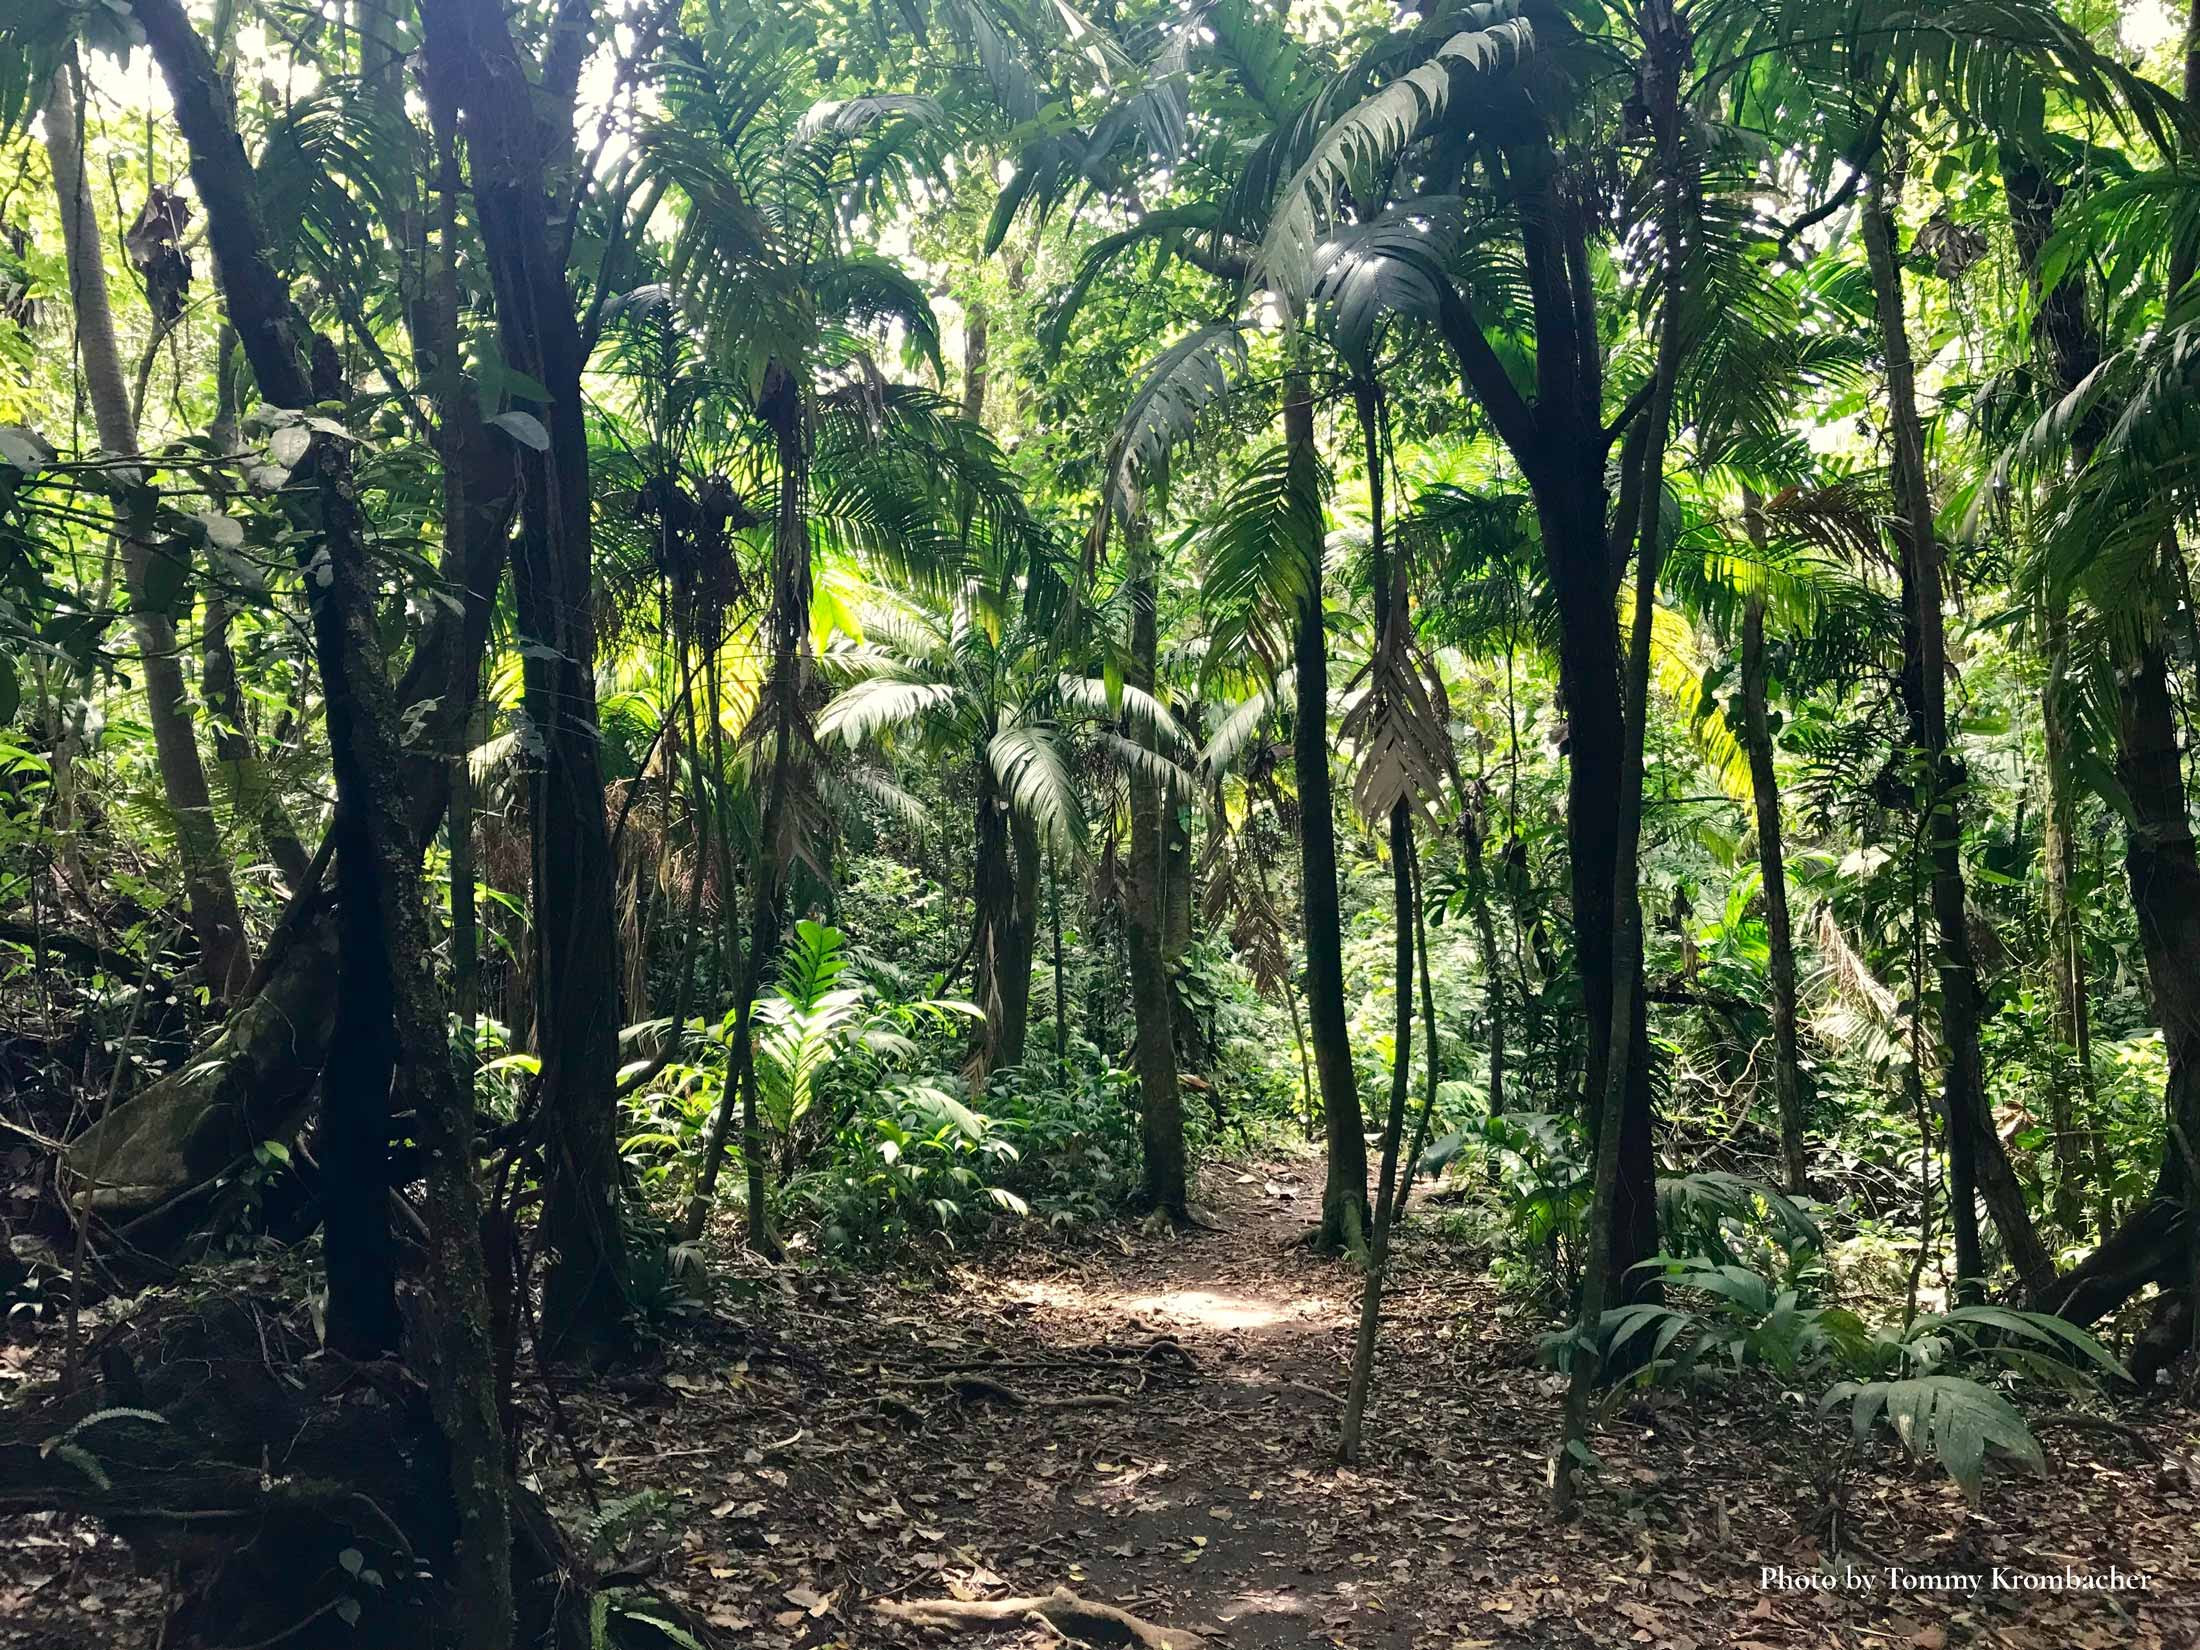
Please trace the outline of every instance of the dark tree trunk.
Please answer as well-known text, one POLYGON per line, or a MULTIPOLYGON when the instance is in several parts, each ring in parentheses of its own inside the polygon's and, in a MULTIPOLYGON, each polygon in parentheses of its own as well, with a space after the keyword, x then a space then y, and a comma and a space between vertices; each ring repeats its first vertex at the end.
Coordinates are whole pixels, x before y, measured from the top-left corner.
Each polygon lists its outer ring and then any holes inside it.
MULTIPOLYGON (((1413 820, 1409 804, 1402 798, 1392 805, 1387 822, 1393 886, 1393 1051, 1372 1230, 1351 1374, 1340 1424, 1339 1457, 1347 1463, 1358 1459, 1366 1407, 1371 1394, 1381 1302, 1397 1205, 1398 1171, 1410 1083, 1414 1005, 1413 994, 1417 905, 1413 820)), ((1410 635, 1405 578, 1393 574, 1385 544, 1381 399, 1374 385, 1364 380, 1355 385, 1356 410, 1365 443, 1370 494, 1373 616, 1377 651, 1404 647, 1410 635)))
POLYGON ((1416 858, 1414 906, 1420 998, 1426 1072, 1425 1088, 1413 1135, 1404 1155, 1391 1210, 1392 1225, 1403 1219, 1419 1163, 1431 1130, 1440 1081, 1440 1054, 1426 919, 1426 889, 1416 858))
POLYGON ((1003 1024, 997 1064, 1016 1065, 1022 1063, 1029 1035, 1031 989, 1038 936, 1038 904, 1043 856, 1038 832, 1029 822, 1012 816, 1010 830, 1013 859, 1013 892, 1010 940, 1002 986, 1003 1024))
MULTIPOLYGON (((345 444, 319 436, 298 468, 298 479, 312 481, 311 538, 298 546, 312 608, 335 775, 342 1008, 324 1100, 324 1129, 358 1148, 357 1160, 332 1153, 323 1168, 345 1209, 329 1218, 331 1340, 342 1318, 348 1351, 380 1352, 394 1340, 394 1307, 387 1303, 387 1114, 391 1077, 426 1151, 430 1282, 416 1351, 449 1452, 449 1479, 460 1531, 454 1570, 467 1624, 460 1650, 501 1650, 511 1639, 513 1608, 507 1479, 492 1376, 479 1198, 473 1175, 471 1102, 452 1081, 445 1016, 430 971, 431 952, 415 836, 406 817, 397 708, 381 654, 372 577, 345 444), (338 1308, 339 1277, 343 1283, 352 1300, 338 1308)), ((134 0, 133 10, 170 88, 232 323, 265 400, 276 408, 303 409, 315 398, 292 330, 289 297, 272 264, 229 94, 204 41, 177 0, 134 0)))
POLYGON ((1886 366, 1896 500, 1892 528, 1901 556, 1906 611, 1904 690, 1914 740, 1925 773, 1921 793, 1934 915, 1944 1064, 1943 1110, 1948 1136, 1949 1188, 1960 1288, 1974 1294, 1984 1282, 1976 1199, 1983 1196, 2018 1275, 2034 1291, 2053 1279, 2053 1264, 2032 1225, 2022 1189, 1986 1113, 1980 1041, 1981 1000, 1968 926, 1961 852, 1962 763, 1952 750, 1947 726, 1943 558, 1935 529, 1887 179, 1875 168, 1866 185, 1863 227, 1886 366))
POLYGON ((1506 1069, 1507 1051, 1502 962, 1490 899, 1486 848, 1488 827, 1485 794, 1478 780, 1474 798, 1461 823, 1467 894, 1481 952, 1489 1065, 1488 1112, 1493 1118, 1506 1110, 1506 1069))
MULTIPOLYGON (((2070 652, 2067 603, 2052 600, 2045 627, 2047 670, 2041 698, 2046 764, 2043 843, 2050 964, 2057 1004, 2056 1036, 2069 1058, 2057 1049, 2050 1098, 2056 1180, 2053 1205, 2057 1222, 2074 1237, 2085 1231, 2084 1202, 2088 1154, 2103 1168, 2099 1155, 2085 1152, 2088 1131, 2098 1141, 2100 1114, 2093 1072, 2089 997, 2083 919, 2071 893, 2077 868, 2074 744, 2065 705, 2070 652)), ((2107 1235, 2109 1189, 2104 1174, 2093 1192, 2102 1205, 2101 1234, 2107 1235)))
POLYGON ((1567 189, 1553 139, 1546 133, 1506 155, 1521 195, 1522 248, 1537 337, 1535 400, 1525 400, 1463 297, 1445 294, 1439 320, 1465 382, 1522 468, 1534 498, 1558 619, 1560 684, 1568 719, 1568 840, 1575 952, 1588 1037, 1584 1091, 1592 1120, 1606 1079, 1616 986, 1624 983, 1629 1006, 1617 1182, 1608 1210, 1614 1276, 1632 1296, 1655 1293, 1656 1284, 1632 1269, 1657 1251, 1655 1168, 1646 1006, 1639 979, 1616 980, 1614 884, 1620 846, 1612 802, 1620 793, 1623 730, 1616 597, 1625 556, 1634 543, 1641 469, 1639 458, 1624 464, 1621 495, 1609 521, 1606 463, 1614 433, 1604 425, 1602 347, 1588 255, 1586 209, 1567 189))
MULTIPOLYGON (((1012 854, 1010 807, 984 748, 978 751, 972 875, 973 919, 972 957, 974 999, 983 1016, 970 1065, 972 1082, 980 1087, 992 1070, 1020 1058, 1022 1027, 1011 1028, 1018 947, 1016 928, 1020 870, 1012 854)), ((1028 953, 1025 958, 1024 999, 1028 1002, 1028 953)))
MULTIPOLYGON (((1602 463, 1592 474, 1584 462, 1574 483, 1538 491, 1537 502, 1559 607, 1561 684, 1568 714, 1568 847, 1573 906, 1574 962, 1580 978, 1588 1041, 1583 1086, 1592 1123, 1610 1064, 1612 1008, 1620 981, 1615 958, 1615 884, 1621 843, 1613 799, 1621 793, 1625 725, 1620 692, 1620 653, 1606 529, 1602 463)), ((1639 956, 1626 983, 1629 1008, 1617 1180, 1608 1212, 1615 1284, 1621 1299, 1649 1287, 1635 1266, 1658 1251, 1646 998, 1641 989, 1639 956)))
MULTIPOLYGON (((1740 667, 1743 716, 1742 739, 1750 768, 1768 943, 1768 970, 1774 1038, 1774 1088, 1787 1189, 1798 1194, 1808 1192, 1808 1138, 1799 1057, 1797 976, 1785 869, 1780 798, 1769 717, 1765 635, 1765 603, 1761 594, 1752 594, 1745 607, 1740 667)), ((1757 495, 1745 492, 1745 522, 1752 542, 1762 551, 1767 540, 1757 495)))
POLYGON ((804 707, 811 591, 806 414, 802 382, 788 364, 775 360, 766 365, 758 413, 774 434, 780 483, 774 523, 772 593, 766 624, 770 653, 759 709, 746 735, 752 746, 752 767, 761 762, 764 799, 747 953, 736 1003, 732 1053, 725 1094, 706 1140, 682 1228, 690 1240, 700 1235, 708 1216, 737 1106, 740 1121, 747 1195, 747 1243, 758 1254, 777 1255, 779 1246, 771 1230, 764 1145, 758 1114, 752 1028, 753 1002, 769 959, 779 947, 787 873, 798 856, 811 850, 803 834, 812 823, 801 804, 812 740, 804 707))
POLYGON ((1666 451, 1680 364, 1682 293, 1689 274, 1682 256, 1702 207, 1691 158, 1685 146, 1679 106, 1680 77, 1691 56, 1690 31, 1671 0, 1656 0, 1638 13, 1644 48, 1638 82, 1655 147, 1648 171, 1656 186, 1665 282, 1652 378, 1642 413, 1638 513, 1630 512, 1624 487, 1612 563, 1623 568, 1628 548, 1636 548, 1636 572, 1613 817, 1611 993, 1603 1086, 1591 1091, 1597 1123, 1590 1237, 1572 1351, 1564 1424, 1551 1478, 1554 1507, 1563 1515, 1571 1503, 1578 1453, 1585 1453, 1590 1390, 1603 1369, 1600 1335, 1604 1311, 1629 1278, 1617 1250, 1620 1238, 1634 1236, 1615 1219, 1597 1220, 1599 1209, 1619 1216, 1638 1044, 1645 1039, 1642 918, 1639 875, 1652 628, 1663 548, 1660 527, 1666 451))
POLYGON ((492 283, 504 362, 548 391, 547 402, 515 397, 514 409, 538 419, 547 444, 523 443, 519 460, 520 536, 512 567, 530 738, 535 923, 532 958, 540 1078, 538 1138, 545 1162, 544 1237, 555 1257, 542 1294, 541 1338, 545 1356, 595 1362, 625 1350, 630 1336, 615 1140, 616 1011, 606 1013, 606 993, 615 991, 614 875, 605 820, 594 685, 595 642, 589 462, 580 379, 585 351, 565 272, 564 241, 551 220, 547 165, 570 122, 571 86, 531 83, 496 0, 429 0, 422 10, 431 76, 463 118, 469 180, 492 283))
MULTIPOLYGON (((2159 617, 2163 581, 2151 580, 2156 592, 2144 611, 2117 628, 2117 772, 2132 808, 2124 855, 2155 1011, 2169 1057, 2163 1160, 2153 1192, 2083 1264, 2035 1295, 2034 1304, 2085 1325, 2111 1311, 2148 1282, 2183 1285, 2200 1306, 2200 1186, 2188 1154, 2200 1151, 2200 870, 2184 783, 2175 704, 2159 617)), ((2187 19, 2183 97, 2188 110, 2200 107, 2200 0, 2196 0, 2187 19)), ((2172 255, 2168 286, 2174 297, 2195 275, 2188 253, 2172 255)), ((2165 547, 2165 557, 2182 557, 2174 541, 2165 547)))
MULTIPOLYGON (((1370 1237, 1366 1149, 1345 1011, 1330 758, 1328 671, 1321 545, 1309 545, 1304 597, 1294 620, 1295 705, 1293 747, 1299 806, 1302 911, 1305 930, 1307 1010, 1326 1133, 1327 1168, 1317 1245, 1327 1252, 1364 1252, 1370 1237)), ((1310 454, 1316 441, 1310 391, 1304 378, 1296 375, 1287 382, 1284 412, 1286 442, 1310 454)))
MULTIPOLYGON (((2081 1130, 2074 1113, 2070 1080, 2074 1074, 2087 1121, 2097 1120, 2082 919, 2070 896, 2076 861, 2072 737, 2065 700, 2069 655, 2069 602, 2059 586, 2047 591, 2044 644, 2048 670, 2041 697, 2047 772, 2043 849, 2058 1038, 2072 1053, 2073 1075, 2059 1051, 2054 1063, 2050 1100, 2055 1172, 2054 1210, 2058 1223, 2072 1235, 2083 1232, 2081 1130)), ((2000 156, 2014 239, 2037 302, 2031 334, 2039 365, 2055 396, 2067 395, 2100 364, 2101 344, 2089 315, 2082 275, 2068 275, 2044 296, 2039 293, 2040 265, 2064 194, 2028 155, 2008 145, 2000 156)), ((2073 453, 2082 464, 2098 442, 2099 413, 2094 412, 2073 430, 2073 453)))
MULTIPOLYGON (((1167 788, 1140 765, 1130 769, 1131 861, 1125 917, 1134 1019, 1135 1061, 1139 1078, 1144 1202, 1179 1223, 1187 1219, 1187 1172, 1181 1100, 1174 1045, 1173 1012, 1164 947, 1166 891, 1163 809, 1167 788)), ((1131 665, 1135 686, 1152 693, 1157 649, 1156 574, 1151 537, 1143 521, 1131 526, 1127 579, 1132 610, 1131 665)))

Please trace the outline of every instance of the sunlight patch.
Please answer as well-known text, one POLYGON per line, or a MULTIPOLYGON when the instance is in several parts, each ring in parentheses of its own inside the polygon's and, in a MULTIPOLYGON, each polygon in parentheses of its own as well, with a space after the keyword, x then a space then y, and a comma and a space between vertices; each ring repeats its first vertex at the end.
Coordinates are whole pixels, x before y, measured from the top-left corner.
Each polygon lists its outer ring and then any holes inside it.
POLYGON ((1124 1309, 1137 1314, 1150 1314, 1192 1321, 1219 1330, 1266 1329, 1295 1314, 1273 1302, 1240 1295, 1229 1295, 1206 1290, 1178 1290, 1123 1301, 1124 1309))

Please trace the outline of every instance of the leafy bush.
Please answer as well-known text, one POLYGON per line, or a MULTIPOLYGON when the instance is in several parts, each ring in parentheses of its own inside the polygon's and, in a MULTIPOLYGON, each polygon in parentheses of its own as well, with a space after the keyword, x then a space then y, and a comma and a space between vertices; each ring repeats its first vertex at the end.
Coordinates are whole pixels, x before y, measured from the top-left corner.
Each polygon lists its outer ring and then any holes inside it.
MULTIPOLYGON (((1787 1278, 1776 1280, 1743 1265, 1701 1257, 1658 1256, 1642 1266, 1661 1270, 1666 1289, 1683 1301, 1629 1303, 1605 1313, 1598 1330, 1606 1367, 1631 1369, 1626 1384, 1640 1386, 1758 1368, 1794 1385, 1840 1376, 1821 1402, 1821 1414, 1850 1403, 1855 1436, 1864 1440, 1883 1416, 1914 1454, 1936 1459, 1974 1499, 1989 1445, 2022 1463, 2039 1464, 2040 1449, 2013 1403, 1984 1381, 1987 1376, 2025 1376, 2083 1389, 2105 1376, 2123 1377, 2122 1366, 2094 1337, 2059 1318, 1995 1305, 1973 1305, 1917 1316, 1892 1329, 1876 1330, 1847 1308, 1806 1302, 1803 1291, 1819 1274, 1814 1253, 1802 1250, 1787 1278)), ((1574 1338, 1559 1333, 1545 1343, 1556 1362, 1569 1363, 1574 1338)))
POLYGON ((789 1203, 815 1219, 824 1248, 844 1255, 889 1250, 928 1232, 948 1237, 987 1226, 998 1212, 1026 1213, 1024 1201, 998 1182, 1000 1167, 1017 1159, 1016 1147, 941 1083, 918 1081, 895 1085, 879 1094, 879 1109, 846 1125, 829 1145, 823 1166, 790 1179, 784 1191, 789 1203))

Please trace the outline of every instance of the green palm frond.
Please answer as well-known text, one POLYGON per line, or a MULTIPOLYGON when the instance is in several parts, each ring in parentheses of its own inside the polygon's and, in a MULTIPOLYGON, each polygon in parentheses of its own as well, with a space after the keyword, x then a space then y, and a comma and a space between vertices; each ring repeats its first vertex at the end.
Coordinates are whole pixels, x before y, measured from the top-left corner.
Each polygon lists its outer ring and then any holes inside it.
POLYGON ((1211 657, 1234 653, 1233 643, 1241 638, 1274 674, 1287 651, 1284 635, 1290 618, 1305 601, 1324 552, 1327 477, 1318 455, 1309 447, 1280 444, 1262 453, 1234 484, 1199 537, 1204 563, 1203 600, 1217 644, 1211 657))
POLYGON ((1201 764, 1211 776, 1231 771, 1282 707, 1290 703, 1296 672, 1288 669, 1278 672, 1272 680, 1257 687, 1251 696, 1231 709, 1216 726, 1201 754, 1201 764))
POLYGON ((795 126, 796 140, 806 142, 823 137, 848 138, 890 121, 906 121, 928 126, 942 125, 946 118, 939 102, 929 96, 901 93, 878 93, 842 100, 822 100, 809 106, 795 126))
POLYGON ((1368 222, 1335 228, 1315 251, 1311 299, 1319 319, 1341 355, 1363 372, 1369 368, 1382 323, 1392 315, 1434 321, 1450 297, 1450 277, 1444 268, 1464 232, 1464 203, 1458 196, 1419 196, 1396 204, 1368 222))
POLYGON ((1253 280, 1275 289, 1295 310, 1304 306, 1313 285, 1320 243, 1335 221, 1337 201, 1355 185, 1377 175, 1448 112, 1458 91, 1502 72, 1532 49, 1533 31, 1512 0, 1489 0, 1445 19, 1455 32, 1431 43, 1432 50, 1327 125, 1282 191, 1253 264, 1253 280))
POLYGON ((1194 744, 1169 708, 1157 697, 1132 683, 1111 683, 1095 678, 1065 676, 1058 681, 1057 691, 1062 708, 1097 721, 1121 719, 1122 723, 1158 750, 1189 754, 1194 744))
POLYGON ((1034 723, 1022 723, 999 730, 986 745, 985 758, 1012 811, 1032 824, 1044 838, 1066 853, 1082 852, 1087 830, 1082 802, 1065 756, 1052 730, 1034 723))
POLYGON ((1201 411, 1228 393, 1230 371, 1243 369, 1247 351, 1242 326, 1234 322, 1215 322, 1202 326, 1167 348, 1144 372, 1117 425, 1109 446, 1104 494, 1109 506, 1127 517, 1138 510, 1132 481, 1155 475, 1171 447, 1188 438, 1201 411))
POLYGON ((960 694, 953 684, 874 679, 855 682, 829 702, 819 716, 816 732, 820 742, 837 738, 850 747, 866 743, 889 729, 913 725, 955 709, 960 694))
POLYGON ((1822 1415, 1848 1403, 1856 1442, 1866 1442, 1881 1418, 1893 1427, 1906 1448, 1919 1459, 1937 1459, 1972 1502, 1978 1500, 1989 1450, 2041 1474, 2047 1470, 2044 1454, 2021 1414, 2003 1396, 1973 1379, 1937 1374, 1903 1380, 1839 1383, 1826 1394, 1819 1407, 1822 1415))

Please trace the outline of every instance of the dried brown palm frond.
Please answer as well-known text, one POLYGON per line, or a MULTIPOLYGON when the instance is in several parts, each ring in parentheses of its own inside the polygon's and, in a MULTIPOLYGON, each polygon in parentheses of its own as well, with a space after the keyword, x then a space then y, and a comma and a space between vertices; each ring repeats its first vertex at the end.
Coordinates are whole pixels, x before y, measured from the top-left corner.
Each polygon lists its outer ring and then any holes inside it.
POLYGON ((1365 683, 1365 692, 1342 719, 1340 736, 1358 747, 1359 764, 1354 783, 1354 804, 1370 824, 1387 818, 1400 803, 1431 817, 1440 810, 1447 788, 1456 795, 1459 785, 1446 717, 1428 687, 1428 672, 1414 637, 1401 591, 1374 654, 1347 690, 1365 683))

